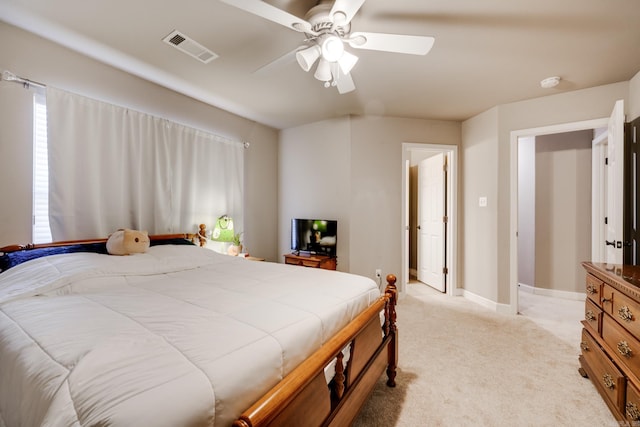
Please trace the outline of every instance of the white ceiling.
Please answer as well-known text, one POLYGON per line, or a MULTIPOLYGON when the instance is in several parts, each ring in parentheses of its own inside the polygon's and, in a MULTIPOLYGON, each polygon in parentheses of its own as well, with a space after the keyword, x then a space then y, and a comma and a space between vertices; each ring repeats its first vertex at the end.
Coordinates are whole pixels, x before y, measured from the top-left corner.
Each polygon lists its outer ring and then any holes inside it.
MULTIPOLYGON (((462 121, 497 105, 556 93, 629 80, 640 70, 640 0, 367 0, 352 21, 352 31, 363 31, 432 36, 436 39, 433 49, 425 56, 347 49, 361 58, 351 73, 356 86, 355 92, 340 95, 335 88, 326 89, 309 73, 303 72, 295 61, 272 67, 266 72, 254 73, 258 69, 300 45, 304 35, 215 0, 12 0, 0 0, 0 19, 33 32, 112 65, 236 114, 280 129, 339 116, 366 114, 462 121), (206 65, 162 42, 162 38, 174 30, 178 30, 218 54, 219 58, 206 65), (563 77, 560 85, 552 89, 541 89, 540 80, 555 75, 563 77)), ((315 4, 316 0, 269 0, 271 4, 303 18, 306 11, 315 4)))

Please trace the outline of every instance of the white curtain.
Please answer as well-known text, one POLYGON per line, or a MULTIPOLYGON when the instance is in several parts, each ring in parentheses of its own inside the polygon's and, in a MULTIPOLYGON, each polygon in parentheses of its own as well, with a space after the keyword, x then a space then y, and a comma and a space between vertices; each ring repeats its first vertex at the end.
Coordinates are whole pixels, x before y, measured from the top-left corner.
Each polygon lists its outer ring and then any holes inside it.
POLYGON ((232 216, 240 232, 242 221, 244 144, 135 111, 80 96, 54 88, 47 87, 47 104, 50 188, 50 221, 53 241, 103 237, 120 228, 147 230, 151 234, 193 232, 201 222, 213 227, 216 218, 224 214, 232 216))

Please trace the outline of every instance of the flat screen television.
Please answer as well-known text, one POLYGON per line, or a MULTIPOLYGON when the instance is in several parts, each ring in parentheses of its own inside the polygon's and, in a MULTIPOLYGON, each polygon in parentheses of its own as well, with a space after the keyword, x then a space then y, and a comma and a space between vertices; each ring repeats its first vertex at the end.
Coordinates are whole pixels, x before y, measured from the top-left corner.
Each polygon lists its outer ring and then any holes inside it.
POLYGON ((291 250, 295 253, 303 253, 336 256, 337 242, 337 220, 305 219, 294 218, 291 222, 291 250))

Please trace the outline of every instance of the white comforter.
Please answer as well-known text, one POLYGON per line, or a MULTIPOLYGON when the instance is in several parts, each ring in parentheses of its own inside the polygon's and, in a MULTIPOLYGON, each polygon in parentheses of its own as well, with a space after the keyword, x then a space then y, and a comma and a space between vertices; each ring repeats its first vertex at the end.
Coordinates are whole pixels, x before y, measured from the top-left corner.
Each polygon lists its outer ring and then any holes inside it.
POLYGON ((0 274, 0 426, 185 426, 208 425, 227 426, 245 409, 380 295, 373 280, 344 273, 245 260, 221 255, 194 246, 152 246, 146 254, 122 257, 84 253, 56 255, 29 261, 0 274))

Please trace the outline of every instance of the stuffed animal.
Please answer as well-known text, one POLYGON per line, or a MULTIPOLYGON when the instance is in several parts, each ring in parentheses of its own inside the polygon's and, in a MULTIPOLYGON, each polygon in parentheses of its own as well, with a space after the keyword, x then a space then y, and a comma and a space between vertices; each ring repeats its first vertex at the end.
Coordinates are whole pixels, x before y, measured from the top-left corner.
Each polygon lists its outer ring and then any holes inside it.
POLYGON ((142 231, 127 229, 120 229, 109 236, 106 244, 107 252, 112 255, 127 255, 146 252, 150 245, 150 240, 147 231, 142 231))

